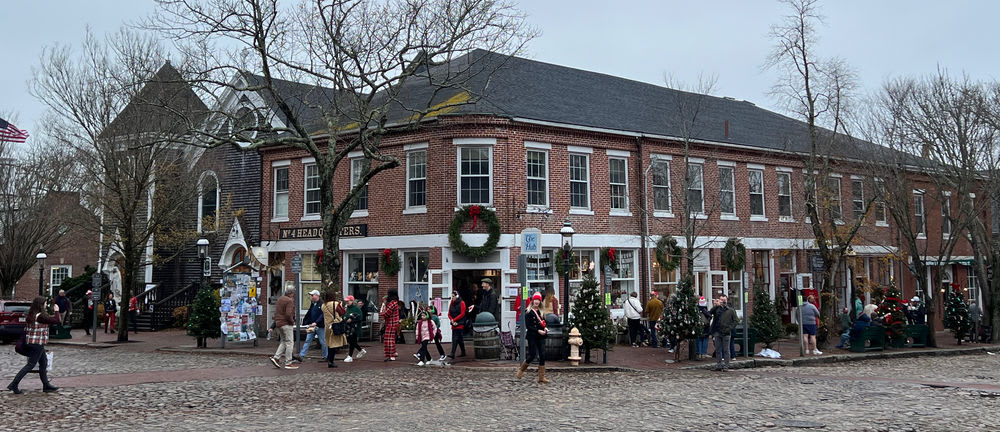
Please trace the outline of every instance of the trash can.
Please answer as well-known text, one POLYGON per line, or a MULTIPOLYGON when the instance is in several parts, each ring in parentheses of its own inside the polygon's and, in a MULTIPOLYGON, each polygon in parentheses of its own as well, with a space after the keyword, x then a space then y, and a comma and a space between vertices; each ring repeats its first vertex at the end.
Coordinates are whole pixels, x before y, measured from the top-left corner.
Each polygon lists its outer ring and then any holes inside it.
POLYGON ((564 325, 559 321, 559 317, 553 314, 547 314, 545 318, 546 324, 546 328, 548 331, 545 343, 546 360, 558 361, 563 359, 567 356, 566 345, 564 338, 564 325))
POLYGON ((496 360, 500 359, 500 340, 498 323, 492 313, 488 312, 481 312, 476 317, 473 323, 473 348, 475 359, 496 360))

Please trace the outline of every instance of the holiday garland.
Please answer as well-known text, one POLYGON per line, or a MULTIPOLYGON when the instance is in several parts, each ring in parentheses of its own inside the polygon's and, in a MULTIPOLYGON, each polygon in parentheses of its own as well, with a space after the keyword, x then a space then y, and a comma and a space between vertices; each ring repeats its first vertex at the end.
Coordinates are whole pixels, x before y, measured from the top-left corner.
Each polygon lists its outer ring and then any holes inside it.
POLYGON ((662 269, 667 272, 673 272, 679 265, 681 261, 682 251, 674 237, 664 235, 657 241, 655 250, 657 262, 662 269))
POLYGON ((381 268, 384 273, 389 276, 395 276, 399 272, 401 265, 400 257, 397 250, 384 249, 382 253, 381 262, 381 268))
POLYGON ((575 271, 578 267, 577 255, 574 253, 570 255, 569 266, 565 265, 566 252, 560 249, 554 256, 555 266, 556 270, 559 275, 564 276, 569 272, 575 271))
POLYGON ((724 266, 730 271, 740 271, 745 269, 746 249, 739 239, 735 238, 729 238, 723 248, 721 257, 724 266))
POLYGON ((471 258, 484 258, 495 250, 501 235, 501 228, 495 212, 491 210, 478 205, 469 205, 460 209, 452 220, 449 229, 449 246, 456 252, 471 258), (461 228, 471 218, 473 223, 471 230, 475 229, 480 219, 487 225, 488 236, 487 241, 480 247, 471 247, 462 239, 461 228))
POLYGON ((614 247, 606 247, 601 249, 600 260, 601 268, 610 267, 612 272, 613 273, 617 273, 619 269, 616 251, 614 247))

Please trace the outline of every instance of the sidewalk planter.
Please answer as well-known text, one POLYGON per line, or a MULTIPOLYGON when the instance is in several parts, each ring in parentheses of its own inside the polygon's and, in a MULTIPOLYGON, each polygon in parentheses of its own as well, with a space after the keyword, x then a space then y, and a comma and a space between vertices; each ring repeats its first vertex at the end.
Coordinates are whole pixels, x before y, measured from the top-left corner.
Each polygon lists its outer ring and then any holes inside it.
POLYGON ((884 327, 878 326, 871 326, 866 328, 865 328, 859 338, 852 338, 850 342, 850 351, 853 352, 879 351, 884 350, 886 339, 886 332, 884 327))
POLYGON ((904 334, 906 339, 909 343, 908 346, 912 348, 921 348, 926 347, 929 334, 929 327, 926 325, 907 325, 904 329, 904 334))
POLYGON ((415 331, 413 330, 401 330, 401 333, 403 337, 405 345, 406 344, 416 344, 416 340, 415 331))

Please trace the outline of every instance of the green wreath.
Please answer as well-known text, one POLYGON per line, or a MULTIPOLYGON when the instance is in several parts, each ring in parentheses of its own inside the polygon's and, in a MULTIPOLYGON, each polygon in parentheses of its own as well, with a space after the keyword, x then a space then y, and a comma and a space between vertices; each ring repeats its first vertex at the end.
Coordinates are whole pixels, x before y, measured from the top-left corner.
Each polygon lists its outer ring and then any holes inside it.
POLYGON ((495 211, 478 205, 470 205, 461 208, 453 218, 449 227, 449 245, 456 253, 472 258, 484 258, 495 250, 500 238, 501 230, 495 211), (488 239, 481 247, 471 247, 462 239, 461 228, 471 217, 473 221, 473 230, 480 219, 487 225, 488 239))
POLYGON ((600 262, 602 270, 606 267, 610 267, 612 273, 618 273, 619 270, 617 253, 614 247, 606 247, 601 249, 600 262))
POLYGON ((681 261, 682 249, 678 246, 677 241, 673 236, 664 235, 657 241, 655 250, 656 260, 660 267, 667 272, 673 272, 679 265, 681 261))
POLYGON ((729 238, 726 243, 721 256, 723 264, 728 271, 741 271, 745 269, 746 259, 746 247, 736 238, 729 238))
POLYGON ((577 269, 578 265, 577 255, 574 253, 571 254, 569 266, 565 266, 565 251, 559 248, 553 255, 557 273, 562 276, 577 269))
POLYGON ((395 276, 400 271, 401 263, 399 255, 397 250, 383 249, 381 260, 381 268, 384 273, 389 276, 395 276))

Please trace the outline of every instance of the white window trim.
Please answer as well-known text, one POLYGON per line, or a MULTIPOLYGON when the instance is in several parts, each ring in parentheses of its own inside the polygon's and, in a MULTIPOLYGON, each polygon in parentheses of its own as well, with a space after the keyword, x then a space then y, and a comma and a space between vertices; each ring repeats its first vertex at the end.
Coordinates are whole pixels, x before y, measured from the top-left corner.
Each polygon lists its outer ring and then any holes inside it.
POLYGON ((524 145, 526 149, 543 150, 547 150, 545 151, 551 150, 551 144, 547 143, 532 141, 524 141, 524 145))
POLYGON ((739 221, 740 219, 739 217, 734 214, 729 214, 723 213, 721 214, 720 215, 720 220, 733 221, 739 221))
POLYGON ((673 159, 672 155, 656 153, 651 153, 650 155, 650 159, 657 161, 670 161, 673 159))
POLYGON ((676 216, 670 211, 655 211, 653 212, 654 218, 672 218, 676 216))
POLYGON ((605 150, 606 155, 610 158, 623 158, 627 159, 631 157, 631 152, 627 151, 610 149, 605 150))
MULTIPOLYGON (((585 157, 587 173, 586 178, 587 202, 587 207, 572 207, 572 197, 570 194, 570 214, 576 214, 593 215, 592 206, 592 195, 590 187, 591 177, 590 164, 591 158, 589 153, 572 152, 569 154, 570 160, 573 155, 585 157), (574 212, 575 209, 578 212, 574 212)), ((572 184, 572 166, 570 162, 568 166, 570 176, 570 184, 572 184)), ((570 188, 569 193, 572 194, 572 188, 570 188)))
MULTIPOLYGON (((739 220, 739 219, 736 213, 737 209, 735 198, 735 163, 729 164, 724 161, 719 161, 719 168, 725 167, 729 168, 731 180, 732 190, 728 192, 732 195, 733 211, 731 212, 724 212, 721 208, 721 197, 723 193, 721 186, 721 175, 720 178, 720 187, 719 191, 720 201, 720 207, 719 211, 721 220, 739 220)), ((704 203, 704 184, 702 189, 703 197, 702 199, 704 203)), ((703 181, 704 183, 704 173, 702 173, 703 181)), ((717 170, 721 172, 721 169, 717 170)))
POLYGON ((453 138, 453 145, 463 147, 468 146, 494 146, 498 143, 496 138, 475 137, 476 138, 453 138))
MULTIPOLYGON (((272 163, 272 215, 271 222, 285 222, 289 221, 288 211, 290 206, 286 204, 286 214, 282 216, 276 214, 276 205, 278 194, 276 187, 277 176, 276 173, 278 169, 285 169, 290 174, 290 161, 282 161, 287 163, 277 165, 272 163)), ((291 180, 289 177, 289 187, 283 193, 290 198, 290 186, 291 180)))
POLYGON ((321 220, 321 216, 318 214, 309 214, 311 215, 307 215, 300 218, 300 221, 316 221, 321 220))
POLYGON ((486 144, 487 140, 496 143, 496 139, 455 138, 456 143, 462 140, 471 140, 469 144, 464 144, 460 146, 456 152, 456 205, 460 208, 465 205, 481 205, 492 208, 493 202, 494 187, 493 186, 494 178, 493 161, 494 163, 493 146, 486 144), (465 148, 475 148, 478 147, 488 147, 489 189, 488 198, 490 202, 484 203, 471 203, 463 204, 461 201, 461 183, 462 175, 461 170, 462 150, 465 148))
MULTIPOLYGON (((707 219, 707 216, 704 211, 705 209, 705 205, 704 162, 693 162, 690 157, 685 168, 685 178, 690 170, 690 166, 688 165, 695 164, 701 166, 701 186, 699 190, 701 191, 701 211, 693 212, 689 212, 698 219, 707 219)), ((684 192, 686 200, 691 188, 687 187, 684 192)))
POLYGON ((274 161, 271 163, 271 167, 274 168, 284 167, 289 166, 291 161, 289 159, 274 161))
POLYGON ((595 214, 593 210, 580 208, 571 208, 569 212, 569 214, 576 215, 587 215, 592 216, 595 214))
MULTIPOLYGON (((609 214, 612 216, 632 216, 630 209, 629 181, 628 177, 629 171, 629 161, 628 157, 613 156, 608 158, 609 168, 609 190, 610 188, 610 164, 612 160, 621 160, 624 164, 624 184, 625 188, 624 192, 625 208, 623 209, 610 208, 609 214)), ((610 194, 609 196, 609 207, 610 205, 610 194)))
POLYGON ((765 171, 766 166, 761 164, 754 164, 748 163, 747 165, 747 169, 752 170, 756 170, 765 171))
POLYGON ((717 165, 720 166, 735 167, 736 163, 732 161, 721 160, 717 160, 719 161, 716 161, 717 165))
POLYGON ((412 144, 410 148, 406 150, 405 194, 404 200, 406 204, 402 214, 420 214, 427 213, 426 199, 427 197, 427 170, 428 166, 427 161, 427 143, 412 144), (410 193, 410 158, 412 154, 420 151, 424 151, 424 178, 424 205, 411 206, 409 201, 410 193))
POLYGON ((843 216, 843 194, 842 175, 834 173, 827 177, 837 179, 838 191, 837 189, 838 196, 838 204, 840 217, 834 220, 835 224, 840 225, 844 225, 843 216))
POLYGON ((419 143, 407 144, 403 146, 404 151, 407 152, 418 150, 423 150, 428 148, 429 147, 428 142, 421 142, 419 143))
POLYGON ((362 210, 354 210, 351 215, 350 217, 353 218, 361 218, 368 217, 370 212, 366 209, 362 210))
MULTIPOLYGON (((354 189, 355 185, 353 179, 355 161, 363 160, 363 157, 354 157, 349 159, 350 161, 350 177, 349 187, 354 189)), ((366 203, 366 209, 355 209, 352 213, 350 218, 358 218, 367 217, 369 214, 368 203, 366 203)), ((360 172, 359 174, 359 182, 360 180, 360 172)), ((366 194, 368 192, 366 188, 366 194)))
POLYGON ((664 163, 667 167, 667 176, 666 178, 667 182, 666 186, 667 190, 667 209, 663 210, 655 210, 655 190, 658 185, 653 184, 654 213, 654 217, 673 217, 673 213, 671 192, 672 184, 671 179, 672 169, 670 165, 672 158, 668 155, 663 155, 653 154, 651 157, 651 165, 658 163, 664 163))
POLYGON ((688 163, 692 163, 704 165, 705 163, 705 159, 703 158, 692 157, 688 157, 686 161, 688 163))
POLYGON ((301 163, 304 165, 309 164, 313 164, 316 162, 314 157, 310 156, 309 157, 305 157, 301 158, 301 163))
POLYGON ((792 170, 789 168, 777 167, 776 169, 778 173, 775 178, 776 182, 776 195, 779 201, 779 222, 795 222, 794 215, 793 205, 792 174, 792 170), (780 206, 780 197, 781 199, 780 187, 777 180, 782 174, 787 174, 788 178, 789 194, 788 193, 789 201, 789 209, 792 213, 792 215, 788 216, 781 215, 780 206))
MULTIPOLYGON (((913 194, 914 200, 918 196, 920 196, 921 202, 921 209, 922 225, 921 223, 922 232, 918 233, 916 237, 918 239, 927 239, 927 223, 926 201, 924 198, 925 195, 923 190, 914 189, 913 194)), ((916 213, 914 213, 914 217, 916 217, 916 213)))
POLYGON ((785 172, 790 173, 794 172, 794 169, 787 167, 778 166, 774 168, 776 169, 775 170, 779 172, 785 172))
MULTIPOLYGON (((525 152, 526 157, 525 161, 527 169, 527 152, 538 152, 544 154, 544 165, 545 175, 543 179, 545 183, 545 202, 542 204, 527 204, 526 210, 531 213, 542 212, 551 208, 550 187, 550 156, 549 151, 540 148, 530 147, 525 152)), ((529 180, 526 172, 526 193, 527 191, 527 180, 529 180)))
MULTIPOLYGON (((307 171, 310 166, 315 166, 314 158, 312 163, 305 163, 302 168, 303 178, 302 188, 303 198, 302 210, 303 214, 300 220, 304 221, 313 220, 319 220, 322 209, 315 213, 307 213, 308 201, 308 180, 307 171)), ((316 169, 318 174, 318 166, 316 169)), ((305 161, 306 157, 302 159, 305 161)))
POLYGON ((758 215, 752 214, 752 207, 750 210, 751 212, 750 221, 768 221, 766 214, 766 196, 765 189, 766 191, 764 175, 765 173, 764 165, 748 164, 748 196, 751 196, 755 194, 749 189, 749 177, 751 171, 760 171, 760 186, 761 190, 760 193, 762 204, 762 213, 758 215))
MULTIPOLYGON (((72 273, 73 265, 55 264, 50 266, 49 273, 49 280, 50 293, 57 285, 53 285, 54 277, 54 273, 56 269, 67 269, 67 273, 66 278, 70 278, 73 277, 73 271, 72 273)), ((64 280, 60 281, 60 285, 64 280)))
POLYGON ((944 191, 944 199, 941 206, 942 226, 941 230, 942 234, 942 238, 945 240, 949 240, 951 236, 951 232, 954 231, 954 227, 949 218, 950 217, 951 207, 950 199, 951 195, 949 191, 944 191), (944 223, 948 221, 949 230, 950 232, 946 233, 944 231, 944 223), (945 212, 946 208, 948 211, 948 215, 946 216, 945 212))
POLYGON ((577 146, 567 145, 567 153, 573 153, 584 154, 589 155, 593 153, 593 147, 577 146))
POLYGON ((217 176, 213 171, 204 171, 201 175, 198 182, 198 205, 197 230, 199 233, 204 232, 215 232, 219 226, 219 214, 221 196, 220 191, 221 186, 217 176), (203 230, 202 221, 204 216, 203 213, 203 188, 204 182, 207 177, 213 177, 216 186, 215 191, 216 199, 215 203, 216 210, 215 227, 210 230, 203 230))

